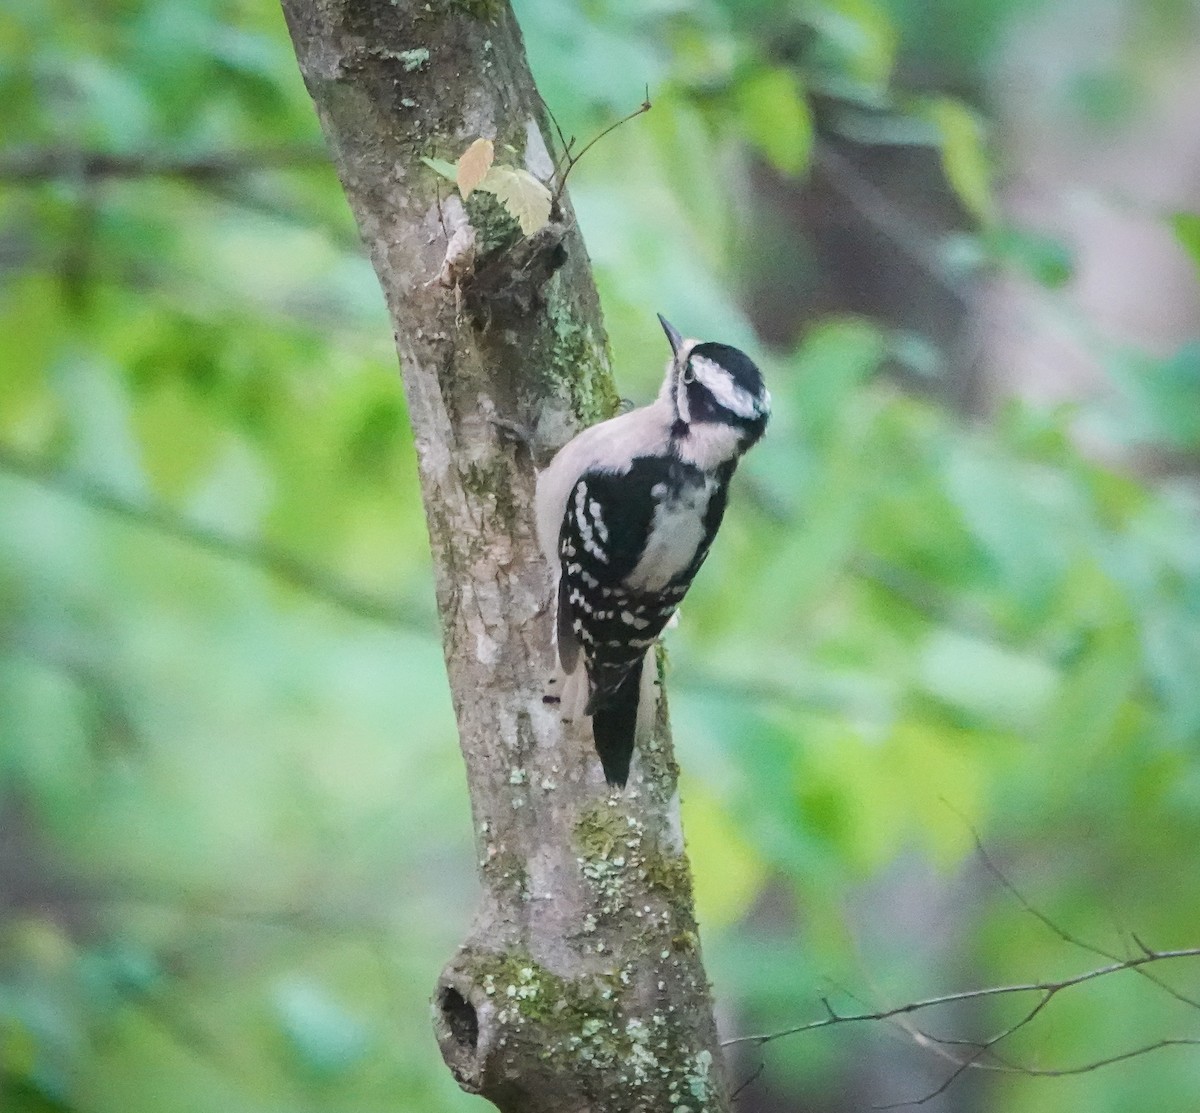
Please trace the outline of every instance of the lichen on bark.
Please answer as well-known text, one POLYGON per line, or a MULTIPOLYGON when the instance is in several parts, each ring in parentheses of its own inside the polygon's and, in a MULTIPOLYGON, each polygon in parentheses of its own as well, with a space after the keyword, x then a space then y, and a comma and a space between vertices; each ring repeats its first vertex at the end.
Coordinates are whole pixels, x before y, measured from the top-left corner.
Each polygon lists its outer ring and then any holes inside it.
POLYGON ((617 403, 601 315, 586 253, 565 195, 551 225, 531 238, 518 237, 484 201, 466 208, 483 229, 474 272, 451 288, 441 282, 449 240, 446 182, 420 161, 424 154, 453 159, 480 134, 523 150, 528 135, 546 132, 543 106, 528 73, 519 31, 507 4, 494 0, 282 0, 298 59, 392 315, 416 449, 433 556, 444 650, 468 780, 482 892, 475 921, 438 980, 432 1006, 439 1045, 459 1084, 513 1113, 675 1111, 724 1113, 728 1104, 679 826, 675 765, 664 700, 624 793, 607 789, 588 733, 564 722, 542 698, 551 668, 551 577, 533 537, 533 456, 506 431, 524 427, 553 444, 614 411, 617 403))

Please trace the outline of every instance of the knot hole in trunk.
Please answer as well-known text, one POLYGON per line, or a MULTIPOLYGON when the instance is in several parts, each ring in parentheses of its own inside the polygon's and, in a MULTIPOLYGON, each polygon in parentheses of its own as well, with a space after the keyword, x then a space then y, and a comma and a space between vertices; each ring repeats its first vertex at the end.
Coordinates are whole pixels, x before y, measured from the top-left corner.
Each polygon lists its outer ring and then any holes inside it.
POLYGON ((478 1046, 479 1032, 478 1019, 475 1008, 457 989, 451 986, 442 986, 439 992, 438 1003, 442 1018, 449 1035, 464 1051, 474 1056, 478 1046))

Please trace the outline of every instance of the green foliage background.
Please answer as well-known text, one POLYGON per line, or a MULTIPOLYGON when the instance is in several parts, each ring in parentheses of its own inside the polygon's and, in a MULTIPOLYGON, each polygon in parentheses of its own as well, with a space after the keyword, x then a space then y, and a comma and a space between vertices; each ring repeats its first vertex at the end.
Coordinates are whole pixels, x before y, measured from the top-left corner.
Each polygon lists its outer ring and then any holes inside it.
MULTIPOLYGON (((442 1067, 428 1025, 426 997, 470 916, 474 895, 470 820, 442 664, 412 449, 384 306, 330 167, 277 8, 267 0, 8 0, 0 14, 0 1009, 0 1109, 27 1112, 473 1109, 442 1067)), ((972 830, 1032 903, 1074 937, 1115 954, 1200 944, 1200 506, 1192 479, 1149 481, 1080 452, 1070 432, 1089 418, 1122 444, 1200 452, 1200 350, 1103 352, 1116 399, 1104 413, 1003 404, 988 421, 964 421, 884 370, 912 362, 913 338, 864 317, 817 320, 794 348, 762 353, 777 407, 771 435, 746 463, 725 531, 670 640, 673 704, 685 776, 685 813, 711 973, 730 1031, 765 1030, 821 1015, 820 998, 885 1004, 970 986, 1056 976, 1105 961, 1047 930, 980 865, 972 830)), ((651 94, 655 108, 596 147, 572 178, 572 192, 600 283, 623 393, 644 400, 665 358, 655 309, 683 328, 762 351, 739 304, 759 220, 749 168, 804 176, 821 127, 896 134, 936 150, 974 230, 958 242, 979 265, 1033 272, 1050 303, 1071 272, 1064 248, 1003 224, 993 196, 987 117, 961 99, 905 89, 895 66, 934 60, 964 88, 987 77, 995 49, 1039 0, 920 5, 898 0, 520 1, 518 9, 541 88, 567 133, 587 136, 651 94)), ((1017 1061, 1068 1068, 1169 1036, 1200 1036, 1198 1009, 1127 973, 1060 998, 1005 1048, 1017 1061)), ((976 1075, 930 1108, 1189 1112, 1200 1106, 1196 1049, 1172 1049, 1068 1080, 976 1075)), ((945 1077, 946 1064, 883 1029, 796 1037, 767 1047, 764 1082, 782 1101, 825 1109, 876 1069, 894 1084, 878 1101, 919 1097, 945 1077)), ((930 1021, 952 1036, 1001 1028, 1021 1005, 1001 1002, 930 1021)), ((1130 3, 1144 35, 1179 36, 1187 5, 1130 3)), ((1102 104, 1137 112, 1136 53, 1116 60, 1102 104)), ((1198 216, 1170 214, 1181 248, 1196 257, 1198 216)), ((1198 997, 1200 964, 1179 963, 1162 976, 1198 997)))

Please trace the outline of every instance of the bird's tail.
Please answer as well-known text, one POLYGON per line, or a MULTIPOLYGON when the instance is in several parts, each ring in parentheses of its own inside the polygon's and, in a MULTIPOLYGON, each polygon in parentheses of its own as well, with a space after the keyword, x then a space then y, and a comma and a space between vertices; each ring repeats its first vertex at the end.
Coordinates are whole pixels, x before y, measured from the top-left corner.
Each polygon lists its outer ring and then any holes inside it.
POLYGON ((594 687, 587 706, 587 713, 591 715, 593 736, 607 782, 610 786, 623 787, 628 778, 638 726, 641 683, 645 657, 640 657, 615 683, 599 684, 594 687))

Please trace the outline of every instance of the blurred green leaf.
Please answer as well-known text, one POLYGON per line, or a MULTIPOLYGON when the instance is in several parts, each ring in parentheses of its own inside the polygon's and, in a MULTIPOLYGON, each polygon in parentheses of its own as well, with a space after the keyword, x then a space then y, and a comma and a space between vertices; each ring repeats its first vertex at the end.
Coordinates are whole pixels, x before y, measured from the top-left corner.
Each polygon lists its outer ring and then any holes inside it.
MULTIPOLYGON (((971 826, 977 821, 985 798, 985 779, 983 767, 971 745, 970 736, 948 723, 906 722, 898 725, 881 756, 881 774, 903 801, 903 814, 928 847, 933 859, 945 868, 956 864, 973 846, 971 826)), ((882 832, 883 846, 880 852, 885 855, 893 849, 897 831, 882 832)))
POLYGON ((750 141, 782 174, 797 175, 807 169, 813 140, 813 126, 806 99, 791 72, 781 67, 758 69, 738 82, 736 93, 743 130, 750 141))
POLYGON ((140 400, 133 419, 134 429, 142 450, 142 459, 148 479, 160 495, 170 499, 186 494, 195 483, 211 469, 215 455, 224 438, 223 430, 211 418, 194 394, 179 382, 165 382, 140 400))
POLYGON ((1200 446, 1200 342, 1188 342, 1167 358, 1158 358, 1138 352, 1122 352, 1109 360, 1109 370, 1134 405, 1132 416, 1127 408, 1121 411, 1123 439, 1144 442, 1163 442, 1172 447, 1187 450, 1200 446))
POLYGON ((897 32, 884 7, 873 0, 832 0, 809 8, 809 13, 820 35, 814 50, 815 60, 825 73, 847 78, 865 88, 881 88, 891 75, 898 39, 897 32))
POLYGON ((693 869, 697 914, 703 923, 717 928, 736 923, 746 912, 761 888, 766 876, 765 864, 724 810, 699 782, 690 782, 682 787, 683 813, 690 861, 693 869))
POLYGON ((888 355, 906 370, 923 377, 933 378, 942 373, 944 369, 944 357, 935 344, 929 337, 910 331, 897 331, 888 336, 888 355))
POLYGON ((717 255, 723 243, 728 214, 719 176, 712 172, 719 156, 714 133, 701 113, 690 102, 667 95, 635 126, 645 126, 649 142, 648 147, 659 161, 659 171, 663 176, 672 202, 681 206, 700 235, 710 255, 717 255))
POLYGON ((926 106, 925 113, 934 123, 941 137, 942 162, 947 179, 964 207, 985 227, 993 225, 996 219, 996 207, 992 189, 992 167, 986 148, 983 127, 978 116, 960 101, 944 97, 935 99, 926 106))
POLYGON ((137 74, 110 60, 89 52, 73 56, 68 54, 44 61, 54 73, 49 84, 53 90, 52 99, 59 109, 61 121, 81 148, 95 147, 103 150, 134 151, 144 148, 153 133, 152 106, 137 74))
MULTIPOLYGON (((1103 752, 1119 729, 1122 712, 1140 679, 1135 629, 1128 622, 1120 623, 1115 614, 1105 629, 1089 634, 1078 650, 1048 717, 1046 741, 1056 752, 1055 764, 1060 766, 1065 755, 1076 755, 1074 760, 1089 760, 1103 752)), ((1119 613, 1119 603, 1112 609, 1119 613)))
POLYGON ((918 683, 926 692, 969 717, 999 728, 1029 730, 1045 714, 1059 686, 1060 677, 1051 666, 1031 655, 1016 653, 1003 647, 950 629, 941 628, 934 631, 921 652, 917 665, 918 683))
POLYGON ((1070 281, 1074 274, 1074 256, 1063 243, 1053 238, 1026 230, 1008 227, 996 227, 990 231, 987 241, 991 250, 1001 261, 1018 267, 1041 285, 1051 290, 1060 288, 1070 281))
POLYGON ((1146 662, 1150 681, 1162 695, 1165 741, 1191 746, 1200 735, 1200 685, 1195 681, 1200 674, 1200 616, 1194 608, 1178 605, 1153 612, 1146 616, 1146 662))
POLYGON ((433 158, 424 156, 420 159, 424 164, 444 178, 452 182, 457 182, 457 168, 455 164, 443 159, 433 158))
POLYGON ((887 349, 886 338, 877 326, 866 320, 847 318, 825 321, 809 332, 796 356, 797 371, 796 410, 807 435, 821 441, 826 440, 836 428, 852 416, 850 404, 864 381, 877 371, 887 349))
POLYGON ((1170 223, 1177 242, 1184 248, 1200 276, 1200 214, 1188 212, 1176 212, 1170 219, 1170 223))
POLYGON ((290 1045, 304 1066, 319 1077, 328 1078, 344 1074, 362 1061, 368 1050, 369 1033, 361 1020, 337 1002, 318 983, 296 979, 282 984, 275 990, 274 1003, 277 1017, 290 1045))
POLYGON ((984 445, 961 442, 951 446, 945 462, 947 491, 968 530, 973 534, 994 570, 993 590, 1000 589, 1015 606, 1014 610, 1027 616, 1042 612, 1061 585, 1069 567, 1065 513, 1070 509, 1073 493, 1062 477, 1049 469, 1017 468, 1012 461, 984 445))

